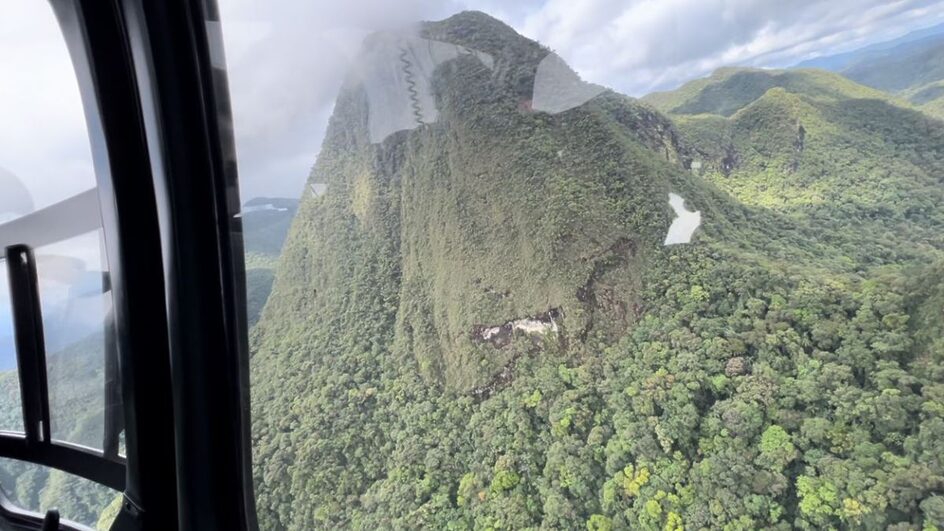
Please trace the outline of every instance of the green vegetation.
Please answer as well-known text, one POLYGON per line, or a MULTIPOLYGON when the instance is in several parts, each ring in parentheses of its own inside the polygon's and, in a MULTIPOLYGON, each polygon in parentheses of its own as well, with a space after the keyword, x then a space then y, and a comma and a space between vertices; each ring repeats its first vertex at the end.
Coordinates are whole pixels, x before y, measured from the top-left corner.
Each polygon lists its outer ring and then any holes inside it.
POLYGON ((930 115, 944 120, 944 80, 939 80, 933 82, 903 91, 900 95, 904 98, 916 105, 917 108, 930 115))
MULTIPOLYGON (((856 262, 874 265, 884 260, 874 260, 868 255, 893 252, 901 258, 913 257, 930 248, 940 249, 944 240, 939 228, 944 221, 944 190, 941 185, 944 168, 944 131, 939 123, 886 97, 876 98, 869 89, 848 88, 848 81, 827 72, 795 70, 791 71, 748 71, 752 76, 769 78, 762 85, 771 87, 749 103, 747 93, 733 91, 729 100, 719 100, 715 108, 730 109, 740 104, 727 118, 700 105, 697 114, 682 112, 705 98, 690 94, 691 86, 682 87, 679 95, 659 95, 650 101, 675 114, 682 136, 693 149, 694 172, 744 203, 782 213, 820 231, 824 228, 835 229, 818 239, 840 249, 856 262)), ((729 69, 725 77, 717 73, 704 90, 720 93, 719 87, 733 88, 729 81, 740 73, 729 69)))
POLYGON ((692 81, 677 90, 647 95, 644 99, 662 111, 677 114, 714 114, 729 116, 760 98, 772 88, 779 87, 792 93, 802 93, 819 100, 842 101, 850 99, 891 99, 886 93, 857 84, 839 75, 819 70, 774 70, 726 67, 718 69, 709 77, 692 81))
MULTIPOLYGON (((103 433, 103 410, 104 381, 102 335, 96 334, 49 355, 47 362, 53 437, 78 444, 101 448, 103 433)), ((93 526, 104 517, 101 513, 117 495, 115 491, 92 482, 54 469, 3 458, 0 462, 0 484, 9 498, 19 506, 40 512, 57 507, 63 518, 93 526)), ((0 410, 0 418, 3 426, 23 426, 18 397, 16 401, 3 401, 0 410)), ((0 396, 11 396, 19 391, 16 371, 0 372, 0 396)))
POLYGON ((469 56, 444 64, 434 77, 440 120, 370 145, 366 129, 367 99, 354 83, 342 92, 310 181, 329 183, 326 194, 303 200, 279 263, 272 294, 252 335, 253 433, 258 506, 263 529, 718 529, 797 528, 934 529, 943 524, 944 378, 940 311, 944 296, 944 219, 941 212, 944 126, 874 90, 818 71, 728 73, 649 100, 674 115, 672 121, 644 104, 609 92, 558 116, 528 112, 521 104, 544 49, 482 14, 466 13, 423 27, 424 35, 489 53, 496 59, 491 71, 469 56), (672 215, 666 198, 669 191, 682 195, 704 220, 691 245, 661 246, 672 215), (484 340, 483 331, 523 318, 553 315, 559 331, 541 336, 515 332, 501 342, 484 340))

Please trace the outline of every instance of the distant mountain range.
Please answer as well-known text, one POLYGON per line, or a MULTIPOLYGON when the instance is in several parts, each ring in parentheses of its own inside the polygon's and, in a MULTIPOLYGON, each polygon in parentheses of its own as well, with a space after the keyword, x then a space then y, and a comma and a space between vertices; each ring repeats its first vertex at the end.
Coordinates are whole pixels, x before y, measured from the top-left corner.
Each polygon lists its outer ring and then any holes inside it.
POLYGON ((839 71, 861 63, 883 57, 899 54, 906 50, 924 47, 928 42, 944 38, 944 23, 914 31, 894 39, 873 44, 847 52, 816 57, 797 64, 796 68, 818 68, 835 71, 839 71))
POLYGON ((799 63, 796 68, 819 68, 837 72, 850 79, 862 84, 892 93, 910 102, 927 113, 944 118, 944 24, 909 33, 897 39, 875 44, 856 50, 840 54, 820 57, 799 63))
POLYGON ((239 215, 242 220, 244 245, 246 253, 256 253, 264 255, 278 255, 280 251, 298 207, 299 199, 258 197, 247 201, 239 215))

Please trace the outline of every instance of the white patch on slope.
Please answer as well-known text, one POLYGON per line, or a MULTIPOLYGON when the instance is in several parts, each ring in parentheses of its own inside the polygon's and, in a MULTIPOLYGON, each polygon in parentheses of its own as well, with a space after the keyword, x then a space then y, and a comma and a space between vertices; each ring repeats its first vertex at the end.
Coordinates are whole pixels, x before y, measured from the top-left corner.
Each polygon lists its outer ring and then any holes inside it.
POLYGON ((497 335, 501 332, 501 326, 496 326, 492 327, 486 329, 482 331, 482 339, 489 340, 493 337, 497 335))
POLYGON ((510 321, 500 326, 495 326, 483 329, 480 334, 482 339, 488 341, 502 333, 503 329, 509 326, 512 331, 519 330, 529 335, 536 334, 546 335, 548 332, 557 333, 559 329, 553 317, 549 317, 549 321, 545 321, 538 319, 526 318, 510 321))
POLYGON ((525 318, 514 321, 511 323, 514 329, 523 331, 527 334, 546 334, 551 331, 555 333, 559 330, 556 324, 552 318, 549 323, 536 319, 525 318))
POLYGON ((693 211, 686 210, 684 198, 674 193, 669 193, 669 203, 675 212, 676 216, 669 228, 664 244, 665 245, 683 244, 690 243, 693 233, 701 225, 701 211, 693 211))

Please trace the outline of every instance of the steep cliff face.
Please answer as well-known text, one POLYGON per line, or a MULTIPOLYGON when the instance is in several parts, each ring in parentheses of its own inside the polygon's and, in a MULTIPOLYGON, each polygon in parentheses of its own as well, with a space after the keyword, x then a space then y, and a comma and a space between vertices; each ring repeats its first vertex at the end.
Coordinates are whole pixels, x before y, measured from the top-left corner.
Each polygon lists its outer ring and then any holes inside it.
MULTIPOLYGON (((683 167, 687 158, 669 121, 624 96, 586 89, 574 74, 557 89, 566 92, 574 85, 574 107, 550 114, 521 104, 531 98, 537 70, 549 52, 496 21, 473 12, 424 26, 418 36, 380 35, 372 38, 340 97, 311 181, 328 184, 324 196, 306 198, 290 238, 275 292, 280 303, 306 306, 306 319, 332 319, 362 296, 348 282, 360 274, 344 267, 369 267, 370 285, 385 302, 385 318, 396 322, 391 340, 397 355, 414 358, 427 381, 463 392, 486 384, 526 348, 571 348, 594 332, 623 331, 634 320, 646 252, 662 243, 673 216, 666 199, 671 192, 693 188, 683 167), (500 346, 481 337, 476 330, 553 311, 558 317, 553 331, 521 332, 500 346), (404 114, 402 105, 415 103, 419 111, 404 114), (395 72, 379 79, 373 71, 395 72)), ((355 335, 368 324, 353 321, 344 325, 355 335)))

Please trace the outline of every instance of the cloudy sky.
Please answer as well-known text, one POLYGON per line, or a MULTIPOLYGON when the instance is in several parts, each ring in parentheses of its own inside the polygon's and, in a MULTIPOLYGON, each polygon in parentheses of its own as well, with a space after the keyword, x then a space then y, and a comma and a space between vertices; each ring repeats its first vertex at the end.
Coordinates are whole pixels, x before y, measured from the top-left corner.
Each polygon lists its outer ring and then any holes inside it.
MULTIPOLYGON (((814 56, 853 49, 944 21, 944 1, 916 0, 276 0, 220 0, 229 69, 244 199, 260 196, 299 196, 317 154, 337 89, 363 36, 371 30, 402 26, 411 21, 440 19, 465 9, 477 9, 498 17, 526 36, 543 42, 569 62, 585 79, 631 95, 671 88, 727 64, 784 67, 814 56)), ((35 209, 88 187, 93 180, 79 99, 66 53, 45 0, 4 0, 0 20, 0 169, 0 189, 8 188, 9 172, 19 176, 30 192, 35 209)))

